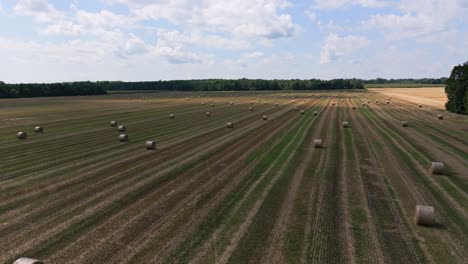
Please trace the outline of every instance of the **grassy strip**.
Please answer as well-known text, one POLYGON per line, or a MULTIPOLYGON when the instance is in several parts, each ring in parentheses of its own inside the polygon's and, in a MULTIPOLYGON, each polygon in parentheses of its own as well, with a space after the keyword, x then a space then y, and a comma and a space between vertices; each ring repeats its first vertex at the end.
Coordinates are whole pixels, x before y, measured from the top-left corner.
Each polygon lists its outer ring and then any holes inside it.
MULTIPOLYGON (((247 214, 255 202, 262 191, 268 184, 272 177, 265 177, 253 192, 241 208, 242 212, 236 212, 234 218, 229 218, 233 213, 234 209, 238 203, 246 194, 254 182, 258 180, 261 176, 272 164, 276 164, 282 152, 294 139, 294 132, 292 129, 289 133, 283 132, 271 139, 256 152, 259 156, 263 156, 255 167, 247 176, 243 184, 237 187, 236 191, 231 192, 216 209, 211 211, 209 216, 201 224, 197 230, 197 233, 192 235, 183 242, 166 261, 169 263, 184 263, 188 262, 195 252, 197 248, 203 244, 219 227, 225 225, 224 231, 234 231, 233 226, 237 226, 241 224, 243 219, 242 216, 247 214), (272 148, 272 145, 281 137, 281 141, 272 148)), ((220 238, 225 241, 217 243, 223 245, 228 242, 229 236, 221 234, 220 238)), ((255 160, 250 157, 245 160, 248 165, 255 160)), ((140 263, 136 260, 132 260, 132 263, 140 263)))
MULTIPOLYGON (((257 158, 247 159, 244 161, 246 166, 250 165, 258 161, 258 165, 247 176, 244 181, 225 197, 224 199, 215 209, 211 210, 209 214, 196 230, 198 231, 184 240, 177 248, 172 255, 169 256, 166 261, 168 263, 184 263, 189 262, 190 258, 195 254, 197 249, 207 241, 219 226, 223 224, 228 216, 242 197, 244 197, 249 188, 258 178, 261 174, 262 170, 267 168, 274 156, 264 155, 271 153, 275 154, 280 149, 278 146, 283 146, 282 143, 272 149, 272 145, 287 134, 282 132, 269 139, 261 148, 255 151, 257 158), (261 159, 257 160, 259 156, 261 159)), ((150 249, 154 247, 157 241, 153 241, 151 246, 146 250, 141 251, 132 259, 130 263, 140 263, 139 258, 147 254, 150 249)), ((203 203, 210 199, 209 195, 205 195, 197 202, 196 207, 201 207, 203 203)))
POLYGON ((340 153, 342 152, 341 137, 342 130, 340 126, 342 119, 342 111, 345 110, 341 107, 336 117, 332 118, 332 123, 327 134, 326 157, 324 167, 317 173, 318 180, 317 184, 321 186, 317 189, 318 193, 313 203, 312 222, 307 224, 311 224, 318 223, 319 230, 311 229, 312 233, 308 235, 306 244, 310 245, 306 251, 306 261, 309 263, 341 263, 346 262, 346 248, 345 250, 346 241, 341 240, 340 234, 343 228, 343 220, 340 218, 343 217, 343 209, 340 205, 341 201, 339 195, 340 189, 339 184, 339 180, 341 176, 341 158, 340 153), (334 248, 337 250, 330 250, 334 248))
MULTIPOLYGON (((416 181, 419 183, 433 195, 434 199, 440 205, 437 209, 444 211, 445 215, 449 220, 449 226, 451 222, 458 226, 464 234, 457 234, 463 236, 468 234, 468 226, 464 218, 451 204, 446 198, 444 194, 437 188, 433 184, 430 180, 426 178, 427 176, 422 174, 417 168, 417 163, 413 158, 421 155, 410 148, 409 148, 404 151, 398 147, 389 140, 387 140, 390 147, 397 153, 400 158, 400 160, 412 173, 415 177, 416 181)), ((388 128, 384 128, 377 126, 381 133, 387 138, 400 138, 398 135, 388 128)), ((375 116, 371 113, 367 113, 368 118, 375 123, 377 121, 375 116)))
MULTIPOLYGON (((423 233, 424 237, 424 243, 431 255, 434 260, 445 260, 443 261, 437 261, 434 263, 456 263, 455 256, 451 254, 447 244, 441 243, 440 238, 436 238, 433 233, 428 230, 424 230, 424 227, 416 227, 418 231, 429 231, 423 233)), ((417 170, 412 165, 408 156, 400 156, 405 154, 404 152, 397 148, 393 144, 389 144, 391 145, 398 155, 403 161, 406 166, 414 175, 418 174, 417 170)), ((413 195, 412 193, 407 194, 401 193, 400 194, 400 199, 397 200, 397 198, 393 191, 390 192, 395 201, 403 201, 404 206, 409 210, 409 215, 412 215, 414 208, 413 198, 411 198, 410 204, 404 204, 406 200, 401 198, 402 196, 413 195)), ((427 262, 421 248, 419 246, 415 249, 418 257, 423 263, 427 262)), ((411 238, 412 244, 419 245, 420 242, 417 237, 412 236, 411 238)), ((406 221, 404 222, 406 229, 411 229, 408 222, 406 221)), ((385 156, 384 152, 379 155, 385 156)), ((386 180, 386 184, 389 185, 387 178, 386 180)), ((399 191, 401 191, 405 188, 400 188, 399 191)), ((399 207, 400 212, 403 209, 399 207)), ((407 189, 406 191, 408 192, 411 190, 407 189)), ((424 183, 418 183, 422 185, 424 183)))
MULTIPOLYGON (((259 262, 266 247, 266 242, 269 237, 276 222, 276 217, 278 213, 288 189, 291 181, 290 172, 293 171, 301 160, 300 156, 301 152, 300 149, 305 146, 308 141, 306 138, 306 128, 309 126, 308 121, 302 123, 300 127, 294 132, 298 134, 301 139, 294 142, 283 152, 276 166, 280 167, 287 160, 289 156, 293 156, 292 160, 287 164, 286 169, 282 171, 280 176, 274 184, 268 194, 245 234, 229 259, 228 263, 238 263, 259 262)), ((309 110, 306 120, 309 120, 312 115, 309 110)), ((276 173, 278 170, 272 170, 272 173, 276 173)))
MULTIPOLYGON (((139 189, 135 190, 128 194, 125 198, 113 203, 92 215, 72 224, 69 227, 43 243, 37 247, 22 253, 21 255, 31 255, 43 259, 55 252, 65 245, 70 243, 83 235, 95 226, 103 222, 110 217, 120 211, 134 203, 167 182, 173 180, 178 175, 198 165, 200 160, 204 160, 216 155, 230 147, 230 143, 229 141, 215 151, 206 154, 195 160, 181 166, 175 170, 159 178, 153 180, 139 189)), ((249 132, 254 134, 254 131, 249 132)))
MULTIPOLYGON (((289 226, 284 238, 284 244, 283 253, 288 263, 299 263, 301 260, 301 253, 304 249, 306 245, 303 243, 306 226, 307 225, 308 209, 310 206, 308 203, 310 193, 313 187, 315 173, 320 164, 321 157, 323 152, 319 151, 314 151, 309 161, 305 169, 304 174, 297 190, 296 197, 293 202, 294 204, 291 216, 291 223, 289 226)), ((316 120, 317 122, 323 117, 323 113, 316 120)), ((303 149, 301 156, 304 155, 307 149, 303 149)), ((310 129, 308 133, 313 133, 310 129)))
MULTIPOLYGON (((381 130, 386 136, 388 138, 400 139, 400 141, 408 145, 409 140, 405 137, 392 131, 389 127, 388 121, 382 120, 377 120, 377 114, 369 109, 365 109, 366 116, 372 120, 372 122, 380 124, 381 130)), ((435 159, 427 156, 431 156, 426 153, 424 156, 417 148, 416 149, 417 145, 409 145, 414 147, 405 149, 410 154, 412 158, 419 162, 422 167, 426 166, 435 159)), ((416 179, 418 183, 426 185, 431 185, 431 183, 426 177, 422 176, 420 172, 416 175, 420 175, 416 179)), ((452 177, 454 181, 459 182, 463 188, 467 184, 466 181, 460 180, 456 177, 452 177)), ((461 200, 456 200, 464 207, 468 206, 468 202, 462 202, 467 199, 463 199, 461 200)), ((445 189, 448 185, 440 185, 450 195, 452 189, 445 189)), ((413 164, 411 169, 416 171, 415 166, 417 164, 413 164)), ((392 148, 396 148, 395 144, 391 144, 392 148)), ((439 191, 438 195, 441 195, 439 191)), ((459 214, 458 218, 461 217, 459 214)), ((468 225, 466 228, 468 229, 468 225)), ((433 186, 430 187, 434 188, 433 186)))
POLYGON ((351 130, 347 129, 344 132, 344 137, 346 148, 345 154, 347 161, 346 169, 348 189, 348 206, 351 219, 351 228, 354 240, 355 258, 356 263, 372 263, 376 261, 369 257, 371 254, 370 250, 373 248, 372 241, 368 239, 371 235, 369 232, 368 228, 370 224, 367 212, 363 209, 366 205, 362 199, 361 191, 358 185, 360 184, 361 180, 359 177, 359 173, 355 167, 358 160, 355 151, 356 147, 352 135, 351 130))

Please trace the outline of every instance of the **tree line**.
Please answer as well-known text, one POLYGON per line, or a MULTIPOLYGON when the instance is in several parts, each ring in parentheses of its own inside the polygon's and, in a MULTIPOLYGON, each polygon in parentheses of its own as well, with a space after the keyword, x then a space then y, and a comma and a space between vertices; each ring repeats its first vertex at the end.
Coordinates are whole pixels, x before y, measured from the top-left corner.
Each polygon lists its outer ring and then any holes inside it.
POLYGON ((141 82, 106 82, 107 90, 159 90, 192 91, 247 91, 270 90, 331 90, 354 89, 364 89, 362 81, 355 79, 337 79, 328 81, 315 79, 307 80, 291 79, 293 80, 275 80, 253 79, 204 79, 200 80, 179 80, 163 81, 141 82))
POLYGON ((7 84, 0 81, 0 98, 40 97, 57 96, 98 95, 105 94, 109 91, 122 90, 140 90, 195 91, 242 91, 265 90, 330 90, 353 89, 364 89, 362 81, 357 79, 346 79, 324 80, 313 79, 309 80, 274 80, 252 79, 239 79, 235 80, 223 79, 206 79, 204 80, 183 80, 161 81, 135 82, 109 81, 87 82, 50 83, 14 84, 7 84))
POLYGON ((323 80, 316 79, 304 80, 295 79, 289 80, 238 79, 219 79, 185 80, 159 81, 137 82, 107 81, 87 82, 45 83, 15 84, 7 84, 0 81, 0 98, 42 97, 57 96, 98 95, 107 94, 107 91, 126 90, 197 91, 243 91, 266 90, 337 90, 364 89, 364 84, 405 83, 440 84, 447 84, 445 90, 449 99, 446 105, 446 109, 453 112, 463 114, 468 114, 468 61, 462 65, 454 67, 449 78, 397 79, 386 79, 380 78, 368 80, 356 79, 345 79, 323 80))
POLYGON ((461 65, 455 66, 451 72, 450 78, 447 80, 447 84, 445 90, 448 100, 445 106, 447 110, 451 111, 455 113, 468 115, 468 62, 461 65))
POLYGON ((98 95, 107 94, 104 86, 94 82, 80 82, 58 83, 51 83, 43 84, 39 83, 23 84, 7 84, 0 81, 0 98, 10 98, 33 97, 42 97, 65 96, 92 95, 98 95))
POLYGON ((380 78, 365 80, 361 81, 365 84, 390 84, 394 83, 417 84, 446 84, 448 78, 444 77, 440 77, 442 78, 424 78, 416 79, 410 78, 390 79, 380 78))

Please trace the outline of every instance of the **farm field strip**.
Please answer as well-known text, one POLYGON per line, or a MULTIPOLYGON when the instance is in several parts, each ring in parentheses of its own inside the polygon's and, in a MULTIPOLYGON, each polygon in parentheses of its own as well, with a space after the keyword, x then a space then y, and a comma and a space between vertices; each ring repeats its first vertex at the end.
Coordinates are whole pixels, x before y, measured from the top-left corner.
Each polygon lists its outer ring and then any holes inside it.
MULTIPOLYGON (((109 168, 105 168, 100 171, 97 171, 97 173, 112 173, 112 171, 108 169, 111 169, 109 168)), ((152 159, 155 159, 150 157, 152 156, 149 156, 148 152, 145 152, 143 151, 148 159, 150 159, 150 163, 152 159)), ((136 168, 136 164, 135 163, 131 163, 128 165, 130 165, 134 168, 136 168)), ((51 192, 57 191, 55 190, 48 190, 51 192)), ((62 186, 60 186, 60 190, 63 190, 62 186)), ((222 131, 218 131, 219 134, 222 131)), ((196 145, 196 141, 192 143, 195 143, 196 145)), ((141 168, 137 168, 140 170, 141 170, 141 168)), ((164 149, 161 150, 164 151, 164 149)), ((211 135, 206 135, 209 136, 211 135)), ((213 136, 212 134, 211 136, 213 136)), ((141 159, 140 161, 142 161, 141 159)), ((29 195, 29 192, 28 193, 29 195)))
MULTIPOLYGON (((385 157, 389 162, 383 164, 386 170, 396 177, 389 177, 389 183, 391 183, 402 209, 406 214, 408 222, 412 221, 415 204, 434 204, 430 195, 421 188, 418 188, 419 183, 412 174, 414 174, 414 168, 406 162, 402 162, 402 157, 394 150, 395 146, 390 144, 385 144, 386 138, 373 133, 374 134, 377 142, 382 142, 380 146, 382 150, 377 153, 382 157, 385 157)), ((433 256, 438 258, 437 264, 442 260, 447 261, 450 263, 457 262, 449 251, 447 247, 437 246, 433 248, 433 237, 425 236, 423 239, 424 243, 420 243, 421 248, 425 253, 426 258, 434 260, 433 256)), ((453 240, 447 240, 448 235, 441 232, 440 234, 438 230, 434 230, 431 232, 437 232, 440 240, 442 236, 447 243, 443 245, 451 244, 453 240)), ((424 227, 422 228, 417 228, 417 231, 420 235, 424 227)), ((416 228, 412 228, 414 237, 415 236, 416 228)), ((412 226, 409 222, 406 226, 410 227, 412 226)))
POLYGON ((393 191, 386 178, 390 176, 389 172, 385 171, 381 162, 377 157, 378 147, 375 140, 367 137, 363 137, 364 134, 369 136, 369 132, 374 128, 375 124, 367 121, 363 115, 370 109, 367 108, 358 110, 360 113, 353 118, 353 124, 359 134, 356 138, 356 143, 360 156, 360 169, 364 185, 364 188, 372 219, 374 225, 384 258, 384 262, 392 262, 419 263, 415 247, 408 235, 404 225, 405 220, 400 213, 397 201, 394 200, 392 196, 393 191))
MULTIPOLYGON (((393 147, 404 146, 404 149, 400 147, 400 151, 401 151, 415 158, 413 163, 419 171, 420 178, 424 183, 429 184, 431 188, 439 193, 445 193, 431 176, 428 177, 427 167, 430 163, 430 159, 426 155, 428 154, 423 154, 424 152, 417 149, 415 144, 411 144, 409 140, 404 137, 405 134, 397 134, 385 124, 388 121, 377 119, 376 114, 372 109, 368 109, 367 111, 369 119, 375 123, 380 130, 382 134, 386 134, 391 139, 393 147)), ((448 195, 443 196, 452 202, 452 203, 457 209, 463 201, 457 201, 453 199, 448 195)), ((460 208, 460 213, 463 214, 464 210, 460 208)), ((460 218, 462 217, 458 217, 459 220, 456 222, 460 222, 460 218)))
POLYGON ((466 147, 468 140, 466 136, 467 130, 463 130, 464 126, 460 124, 459 117, 454 116, 454 114, 444 113, 440 113, 436 111, 418 109, 415 111, 410 109, 416 106, 403 103, 392 103, 388 113, 410 120, 419 126, 424 128, 423 132, 440 137, 446 138, 447 140, 458 141, 458 145, 461 147, 466 147), (437 120, 437 115, 442 114, 445 118, 442 120, 437 120), (447 126, 452 129, 447 130, 447 126))
MULTIPOLYGON (((420 154, 420 156, 424 156, 425 158, 423 165, 427 165, 431 161, 441 161, 446 163, 448 168, 447 171, 455 171, 456 173, 447 179, 456 183, 452 188, 461 188, 460 192, 463 192, 462 196, 465 196, 468 188, 468 182, 467 175, 464 175, 465 169, 468 164, 468 154, 467 154, 455 147, 455 143, 448 143, 440 139, 440 135, 426 134, 428 127, 421 127, 418 125, 413 125, 413 121, 412 124, 408 129, 403 129, 401 135, 417 149, 418 149, 420 153, 425 153, 424 155, 420 154), (464 153, 466 155, 460 155, 460 152, 464 153), (460 177, 457 175, 464 176, 463 178, 458 178, 460 177), (432 142, 429 144, 426 142, 432 142)), ((382 108, 378 107, 376 113, 384 118, 382 120, 388 120, 384 123, 393 130, 402 130, 398 127, 399 123, 399 119, 395 119, 391 114, 387 114, 382 108), (387 122, 393 118, 395 122, 387 122)), ((463 201, 462 204, 466 204, 463 201)))
MULTIPOLYGON (((66 146, 63 148, 59 145, 58 147, 55 142, 50 148, 57 148, 64 153, 66 153, 73 149, 74 155, 66 155, 66 157, 60 160, 55 160, 52 162, 63 162, 64 159, 72 161, 85 155, 86 156, 104 153, 108 155, 110 150, 115 149, 122 149, 132 147, 135 149, 143 143, 145 138, 148 139, 148 135, 136 135, 135 137, 132 131, 129 132, 131 138, 129 143, 122 146, 122 144, 116 144, 117 134, 116 132, 112 132, 112 128, 108 127, 106 131, 102 133, 103 135, 98 137, 93 135, 90 136, 94 139, 86 145, 81 144, 83 138, 73 139, 78 142, 73 144, 67 141, 65 142, 66 146), (90 151, 89 148, 93 145, 96 150, 90 151), (96 147, 106 144, 107 146, 96 149, 96 147), (77 146, 82 151, 76 151, 77 146)), ((166 122, 157 126, 163 126, 163 130, 158 131, 155 138, 162 141, 164 145, 166 139, 165 136, 176 138, 187 134, 196 133, 198 130, 190 130, 186 128, 208 127, 209 128, 222 127, 222 121, 232 120, 225 116, 218 118, 214 117, 211 119, 203 114, 190 121, 199 122, 199 124, 181 120, 172 120, 165 125, 166 122), (183 124, 188 122, 188 126, 183 124), (173 129, 177 127, 177 131, 173 129)), ((32 151, 34 153, 28 153, 33 164, 39 164, 44 167, 49 167, 50 164, 44 164, 41 159, 38 159, 37 154, 32 151)), ((34 167, 29 164, 27 159, 23 158, 24 162, 21 164, 29 170, 37 171, 38 167, 34 167)), ((20 171, 23 176, 24 172, 15 167, 9 169, 19 173, 20 171)), ((12 158, 10 162, 16 162, 17 158, 12 158)), ((43 158, 46 159, 51 159, 49 155, 43 158)), ((6 160, 4 166, 9 165, 6 160)), ((242 114, 236 112, 236 116, 242 114)), ((47 148, 46 150, 40 151, 47 153, 47 148)), ((39 145, 38 149, 43 149, 39 145)), ((249 118, 252 114, 248 114, 249 118)))
POLYGON ((0 168, 0 263, 11 263, 20 256, 29 256, 51 263, 241 263, 464 263, 468 261, 468 181, 468 155, 468 117, 446 113, 427 105, 420 109, 416 104, 396 98, 386 105, 386 96, 374 92, 333 91, 311 92, 176 92, 113 94, 106 96, 46 98, 5 100, 0 117, 0 151, 3 157, 0 168), (436 223, 431 227, 415 225, 414 210, 417 204, 434 206, 436 223), (131 141, 122 143, 117 141, 118 132, 108 124, 111 119, 125 125, 131 141), (427 171, 430 161, 443 161, 447 169, 444 175, 432 175, 427 171), (156 140, 159 148, 150 151, 145 149, 144 140, 156 140), (25 140, 14 139, 16 132, 25 129, 31 136, 25 140), (33 124, 44 126, 44 134, 32 133, 33 124), (314 148, 314 139, 322 139, 323 148, 314 148), (409 128, 400 127, 401 120, 409 120, 409 128), (226 122, 234 122, 234 128, 226 128, 226 122), (444 114, 444 120, 437 120, 437 114, 444 114), (343 127, 343 121, 349 121, 349 127, 343 127), (170 113, 175 113, 175 119, 168 118, 170 113))
MULTIPOLYGON (((435 198, 429 200, 431 205, 436 207, 438 211, 446 211, 445 216, 450 216, 450 221, 442 219, 438 220, 444 223, 450 223, 456 225, 451 227, 445 235, 452 233, 457 235, 450 240, 452 241, 461 239, 456 237, 467 232, 463 230, 464 224, 460 221, 465 216, 461 216, 454 210, 457 206, 449 202, 451 199, 440 188, 430 177, 433 176, 427 176, 427 164, 421 165, 417 159, 409 157, 417 157, 422 154, 407 153, 414 147, 406 141, 401 141, 397 142, 396 138, 402 138, 396 135, 388 135, 390 130, 384 130, 382 125, 375 126, 380 130, 380 135, 386 135, 375 140, 375 142, 381 142, 381 148, 385 143, 383 142, 388 141, 387 145, 392 147, 393 153, 398 153, 400 163, 399 167, 406 166, 409 168, 409 173, 404 176, 405 180, 415 178, 413 183, 405 182, 410 184, 406 186, 416 186, 415 188, 421 192, 426 193, 424 201, 427 201, 427 195, 431 195, 435 198), (435 206, 438 204, 442 204, 439 206, 435 206), (450 229, 455 228, 455 230, 450 230, 450 229), (462 230, 459 230, 460 226, 462 230)), ((462 252, 465 250, 460 250, 459 245, 453 248, 457 248, 459 257, 466 258, 466 252, 462 252)), ((415 204, 405 206, 411 211, 408 218, 412 218, 412 214, 414 209, 415 204)), ((382 121, 377 121, 373 115, 368 115, 371 122, 377 124, 382 121)), ((398 191, 404 190, 403 186, 399 186, 398 191)), ((412 196, 419 192, 412 190, 412 196)), ((447 255, 443 250, 437 253, 447 255)), ((372 108, 364 111, 373 112, 372 108)), ((459 242, 463 244, 465 243, 462 238, 459 242)), ((398 171, 393 173, 393 175, 399 175, 398 171)), ((460 212, 466 212, 465 209, 460 209, 460 212)), ((394 171, 396 167, 389 167, 394 171)), ((389 178, 395 181, 395 177, 389 178)), ((448 241, 447 241, 447 243, 453 243, 448 241)))
MULTIPOLYGON (((235 144, 237 145, 231 146, 222 152, 187 171, 182 172, 182 175, 190 176, 189 180, 181 181, 178 185, 174 184, 177 188, 173 189, 167 188, 170 192, 167 196, 161 195, 162 199, 148 207, 147 205, 145 211, 140 211, 136 208, 131 210, 138 211, 138 214, 126 212, 131 218, 125 222, 125 225, 121 225, 122 230, 118 230, 112 229, 110 240, 122 239, 126 241, 132 241, 131 238, 136 239, 138 232, 144 232, 153 228, 152 226, 158 227, 164 224, 166 219, 174 220, 172 219, 182 214, 192 206, 198 200, 197 196, 204 194, 214 185, 219 183, 223 178, 229 176, 226 172, 231 166, 235 167, 236 163, 231 163, 228 168, 224 165, 227 160, 236 160, 236 156, 245 154, 241 146, 252 144, 248 141, 242 141, 235 144), (163 204, 170 204, 175 202, 179 203, 175 206, 172 206, 170 211, 163 209, 169 206, 163 204), (216 175, 210 175, 210 171, 216 171, 216 175), (154 221, 154 215, 158 216, 158 221, 154 221), (234 152, 229 151, 232 148, 236 148, 234 152), (139 228, 142 224, 146 228, 139 228), (218 158, 222 155, 222 159, 218 158)), ((120 252, 119 248, 115 248, 114 252, 111 247, 107 246, 96 251, 96 253, 86 257, 89 259, 99 260, 101 258, 107 259, 116 258, 120 252)), ((100 241, 105 241, 107 245, 112 245, 113 243, 102 239, 106 236, 100 236, 100 241)), ((123 221, 122 217, 116 217, 115 221, 123 221)), ((84 238, 80 239, 88 244, 89 239, 84 238)), ((156 199, 146 198, 145 196, 145 200, 153 201, 156 199)), ((81 251, 79 255, 84 256, 81 251)), ((106 222, 106 226, 110 225, 106 222)), ((167 228, 160 228, 164 230, 167 228)))

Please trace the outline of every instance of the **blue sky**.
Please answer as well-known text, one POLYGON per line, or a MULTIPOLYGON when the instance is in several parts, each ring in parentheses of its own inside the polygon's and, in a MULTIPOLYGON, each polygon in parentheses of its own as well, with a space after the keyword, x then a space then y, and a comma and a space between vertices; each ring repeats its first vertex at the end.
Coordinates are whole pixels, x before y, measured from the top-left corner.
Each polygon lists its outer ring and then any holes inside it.
POLYGON ((200 78, 263 78, 267 79, 314 78, 326 79, 339 78, 412 78, 448 76, 452 67, 468 60, 468 0, 280 0, 225 0, 74 0, 70 1, 48 0, 0 0, 0 80, 7 82, 46 82, 92 80, 114 80, 135 81, 200 78))

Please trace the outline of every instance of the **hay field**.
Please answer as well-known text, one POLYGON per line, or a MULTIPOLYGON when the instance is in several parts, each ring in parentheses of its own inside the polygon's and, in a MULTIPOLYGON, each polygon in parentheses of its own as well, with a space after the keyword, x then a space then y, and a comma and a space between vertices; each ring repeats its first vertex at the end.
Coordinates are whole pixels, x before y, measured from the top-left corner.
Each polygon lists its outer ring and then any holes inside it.
POLYGON ((0 100, 0 263, 11 263, 19 257, 26 256, 52 263, 468 263, 468 117, 443 112, 426 103, 420 109, 417 103, 395 97, 387 104, 387 95, 370 92, 223 92, 118 94, 104 96, 0 100), (430 226, 416 225, 415 220, 416 204, 435 208, 435 222, 430 226), (109 124, 113 120, 126 127, 129 142, 119 142, 119 132, 109 124), (446 167, 442 175, 430 174, 429 168, 432 161, 443 162, 446 167), (156 150, 146 150, 145 141, 156 141, 156 150), (28 133, 27 140, 16 139, 19 130, 28 133), (34 126, 43 126, 43 133, 34 133, 34 126), (321 139, 322 147, 314 147, 314 139, 321 139), (401 121, 408 121, 408 127, 402 127, 401 121), (227 122, 233 122, 233 128, 226 127, 227 122))
POLYGON ((444 90, 444 87, 425 87, 423 88, 373 88, 369 89, 370 91, 380 93, 384 95, 408 101, 413 103, 420 104, 425 104, 441 110, 445 110, 445 104, 447 101, 447 97, 444 90))

